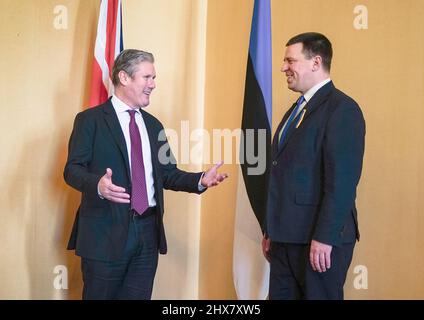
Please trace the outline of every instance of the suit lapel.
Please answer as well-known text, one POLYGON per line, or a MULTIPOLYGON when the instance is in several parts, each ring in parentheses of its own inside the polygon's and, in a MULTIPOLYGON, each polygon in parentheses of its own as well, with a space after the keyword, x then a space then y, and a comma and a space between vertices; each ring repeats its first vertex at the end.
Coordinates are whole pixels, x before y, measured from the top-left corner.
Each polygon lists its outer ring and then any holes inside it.
POLYGON ((273 155, 277 155, 279 142, 278 140, 280 132, 284 124, 285 123, 292 112, 296 105, 296 103, 294 103, 291 107, 285 114, 283 117, 283 118, 278 126, 276 131, 274 135, 272 146, 272 153, 273 155))
MULTIPOLYGON (((163 194, 161 190, 163 183, 160 179, 161 179, 161 174, 159 158, 159 144, 158 127, 152 119, 152 116, 144 110, 140 109, 142 114, 143 118, 145 124, 149 139, 151 153, 151 157, 153 174, 155 194, 157 205, 160 209, 160 211, 163 215, 163 194)), ((160 219, 161 228, 163 228, 162 217, 160 219)))
MULTIPOLYGON (((159 162, 158 155, 159 154, 158 147, 158 133, 155 133, 154 127, 154 123, 152 122, 151 117, 147 112, 141 109, 140 108, 148 135, 150 145, 153 174, 154 180, 157 181, 157 175, 159 162)), ((157 185, 157 183, 156 182, 155 185, 155 189, 157 185)))
MULTIPOLYGON (((326 84, 317 91, 313 96, 310 101, 308 101, 304 108, 306 110, 302 122, 306 121, 308 117, 322 106, 325 101, 332 90, 335 88, 331 80, 330 82, 326 84)), ((277 140, 277 144, 276 153, 273 153, 277 156, 284 150, 287 144, 290 139, 296 132, 297 128, 291 128, 287 133, 285 140, 280 150, 278 150, 278 137, 277 140)), ((293 105, 292 108, 286 114, 282 122, 281 127, 283 123, 284 123, 290 114, 294 107, 293 105)))
POLYGON ((155 135, 153 125, 150 120, 148 114, 144 110, 140 109, 143 117, 143 120, 145 124, 148 135, 151 150, 152 164, 155 172, 156 167, 156 163, 158 155, 158 149, 157 151, 158 146, 157 139, 159 137, 155 137, 155 135))
POLYGON ((110 100, 110 98, 103 106, 104 118, 117 145, 125 161, 126 169, 129 178, 131 178, 128 153, 125 140, 122 129, 115 111, 110 100))
POLYGON ((323 105, 328 96, 335 88, 332 82, 332 80, 318 90, 313 96, 311 100, 305 105, 306 111, 303 120, 304 121, 321 106, 323 105))

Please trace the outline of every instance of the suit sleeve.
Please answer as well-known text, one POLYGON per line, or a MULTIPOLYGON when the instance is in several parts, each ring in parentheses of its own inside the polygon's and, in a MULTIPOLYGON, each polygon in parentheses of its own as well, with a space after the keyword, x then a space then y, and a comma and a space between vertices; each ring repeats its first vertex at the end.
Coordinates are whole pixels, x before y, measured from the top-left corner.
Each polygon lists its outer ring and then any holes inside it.
POLYGON ((177 168, 176 164, 167 164, 164 169, 164 188, 176 191, 183 191, 193 193, 201 194, 207 189, 199 191, 198 185, 202 172, 195 173, 189 172, 184 171, 177 168))
POLYGON ((361 111, 358 105, 354 101, 350 101, 337 107, 329 119, 325 132, 323 156, 324 166, 324 194, 314 234, 312 239, 331 245, 340 245, 340 235, 347 217, 351 212, 355 206, 356 188, 360 178, 362 166, 364 150, 365 130, 365 122, 361 111))
POLYGON ((68 157, 64 172, 64 178, 67 184, 88 196, 98 198, 97 186, 101 176, 89 172, 89 165, 92 159, 93 149, 93 143, 95 131, 95 124, 93 120, 87 117, 83 111, 76 116, 73 129, 68 146, 68 157))
MULTIPOLYGON (((163 156, 162 151, 166 149, 167 153, 165 164, 161 163, 160 159, 163 185, 164 188, 175 191, 181 191, 200 194, 207 190, 199 191, 198 185, 202 172, 193 173, 184 171, 179 169, 176 164, 176 160, 173 154, 165 135, 162 135, 163 141, 159 141, 159 157, 163 156)), ((163 126, 160 123, 159 125, 161 129, 160 131, 164 132, 163 126)))

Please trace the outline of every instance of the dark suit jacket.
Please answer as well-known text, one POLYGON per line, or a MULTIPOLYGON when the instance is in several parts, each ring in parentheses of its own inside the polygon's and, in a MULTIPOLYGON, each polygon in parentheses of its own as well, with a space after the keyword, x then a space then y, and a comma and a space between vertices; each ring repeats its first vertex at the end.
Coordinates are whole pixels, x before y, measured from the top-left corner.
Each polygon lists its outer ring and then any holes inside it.
POLYGON ((310 101, 305 105, 306 111, 303 120, 297 129, 293 125, 279 151, 278 148, 278 133, 292 111, 294 106, 286 113, 274 137, 270 169, 266 224, 265 230, 272 241, 288 243, 308 244, 313 239, 328 244, 339 246, 343 243, 354 242, 359 235, 355 203, 356 189, 361 173, 364 149, 365 123, 361 110, 355 101, 334 87, 333 83, 329 82, 317 91, 310 101))
MULTIPOLYGON (((76 254, 83 257, 97 260, 112 261, 119 258, 125 246, 131 213, 129 204, 118 204, 99 197, 97 189, 99 180, 105 173, 107 168, 111 168, 113 173, 112 178, 113 183, 126 189, 127 193, 131 194, 131 178, 128 154, 124 136, 116 113, 109 98, 106 103, 96 107, 88 109, 78 114, 75 119, 74 126, 69 143, 68 158, 64 171, 64 178, 68 184, 82 193, 81 203, 77 213, 67 249, 76 249, 76 254)), ((190 173, 179 170, 175 164, 160 164, 158 157, 159 148, 163 147, 170 152, 166 139, 159 139, 159 134, 163 129, 162 124, 154 117, 145 111, 141 110, 144 121, 148 132, 151 150, 154 181, 155 198, 157 203, 157 219, 159 234, 159 250, 163 255, 167 250, 166 239, 163 224, 164 203, 163 198, 163 189, 199 193, 198 184, 201 173, 190 173)))

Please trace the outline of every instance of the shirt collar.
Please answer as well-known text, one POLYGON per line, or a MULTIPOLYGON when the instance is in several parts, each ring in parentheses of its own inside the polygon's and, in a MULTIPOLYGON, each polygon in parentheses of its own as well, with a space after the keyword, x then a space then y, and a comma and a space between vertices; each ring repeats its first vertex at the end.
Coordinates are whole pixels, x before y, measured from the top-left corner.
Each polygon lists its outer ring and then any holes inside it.
MULTIPOLYGON (((113 95, 111 99, 111 102, 114 108, 116 113, 119 114, 125 112, 129 111, 127 110, 132 110, 132 108, 127 105, 114 94, 113 95)), ((136 113, 140 113, 140 110, 138 109, 134 109, 138 112, 136 113)))
POLYGON ((311 101, 310 100, 317 91, 326 84, 332 80, 329 78, 328 78, 323 81, 317 84, 311 88, 304 94, 304 97, 306 101, 307 102, 311 101))

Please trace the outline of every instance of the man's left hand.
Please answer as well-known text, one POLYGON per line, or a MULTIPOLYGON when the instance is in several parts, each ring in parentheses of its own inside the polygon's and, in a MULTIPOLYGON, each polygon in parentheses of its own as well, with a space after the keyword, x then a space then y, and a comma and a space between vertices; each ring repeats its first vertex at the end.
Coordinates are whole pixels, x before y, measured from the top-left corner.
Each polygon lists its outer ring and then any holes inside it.
POLYGON ((201 185, 206 188, 216 186, 228 177, 228 173, 224 173, 220 174, 217 170, 223 165, 223 161, 220 161, 220 162, 212 167, 207 171, 206 171, 201 180, 201 185))
POLYGON ((310 250, 310 262, 311 266, 314 271, 318 271, 320 273, 324 272, 331 267, 331 256, 332 246, 319 242, 315 240, 312 240, 310 250))

